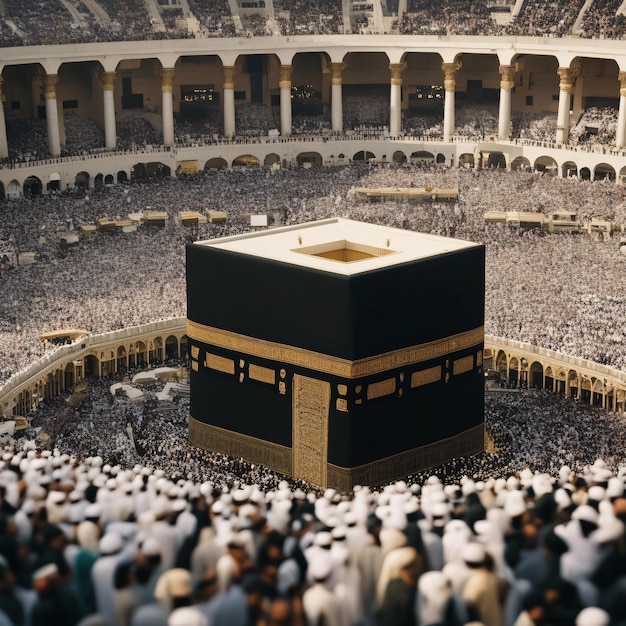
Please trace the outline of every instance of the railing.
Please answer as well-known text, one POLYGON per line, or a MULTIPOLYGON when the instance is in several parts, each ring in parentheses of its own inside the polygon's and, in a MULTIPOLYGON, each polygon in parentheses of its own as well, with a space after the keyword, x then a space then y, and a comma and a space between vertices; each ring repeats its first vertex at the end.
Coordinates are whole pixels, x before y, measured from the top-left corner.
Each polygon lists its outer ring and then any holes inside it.
MULTIPOLYGON (((57 348, 16 373, 0 388, 0 408, 4 407, 23 390, 40 380, 45 375, 72 360, 76 360, 89 353, 122 343, 128 343, 139 337, 169 333, 185 332, 186 328, 186 318, 171 318, 140 325, 80 338, 71 343, 57 348)), ((582 358, 564 354, 549 349, 518 341, 489 335, 485 335, 485 348, 495 350, 513 351, 532 360, 534 356, 539 360, 550 360, 570 369, 590 372, 618 387, 626 391, 626 372, 582 358)))
POLYGON ((0 409, 6 406, 9 401, 30 385, 41 379, 42 375, 54 370, 71 360, 75 360, 93 351, 101 350, 114 344, 126 343, 131 342, 136 338, 148 335, 154 335, 184 331, 186 327, 186 318, 172 318, 80 338, 72 342, 58 347, 14 374, 0 388, 0 409))
POLYGON ((340 134, 334 133, 292 135, 288 137, 256 136, 237 136, 233 138, 221 138, 215 139, 201 138, 188 142, 180 142, 170 146, 165 145, 140 147, 133 149, 118 150, 102 148, 73 155, 18 161, 7 161, 0 163, 0 171, 60 164, 65 164, 94 159, 102 159, 114 157, 135 156, 146 154, 170 154, 177 157, 179 150, 217 146, 284 144, 295 143, 367 141, 385 143, 448 144, 485 144, 514 145, 543 148, 554 150, 563 150, 580 153, 599 154, 626 157, 626 150, 601 146, 559 144, 547 141, 539 141, 523 138, 516 138, 509 140, 500 140, 494 137, 481 137, 479 138, 454 135, 449 142, 444 142, 443 137, 430 135, 418 135, 380 136, 378 128, 373 128, 369 131, 363 130, 340 134))

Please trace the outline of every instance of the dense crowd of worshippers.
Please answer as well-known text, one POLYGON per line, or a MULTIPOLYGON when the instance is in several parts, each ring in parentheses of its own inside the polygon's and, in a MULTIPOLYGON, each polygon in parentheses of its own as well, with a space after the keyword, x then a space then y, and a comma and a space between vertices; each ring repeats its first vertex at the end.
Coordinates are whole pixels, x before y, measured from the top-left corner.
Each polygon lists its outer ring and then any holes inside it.
POLYGON ((35 264, 5 268, 0 274, 0 382, 45 354, 39 334, 69 326, 95 334, 161 319, 186 316, 184 242, 244 232, 250 227, 245 214, 266 214, 271 225, 285 225, 337 216, 481 242, 487 249, 486 298, 486 332, 625 369, 626 315, 625 256, 619 252, 620 226, 626 224, 624 189, 606 181, 589 182, 552 177, 544 173, 420 165, 376 166, 354 163, 348 166, 277 171, 211 171, 188 177, 156 179, 140 183, 65 193, 4 203, 0 237, 4 250, 36 253, 35 264), (615 223, 617 231, 609 236, 591 237, 587 233, 551 235, 537 230, 517 229, 505 224, 485 224, 484 213, 488 211, 537 211, 549 215, 557 211, 573 210, 581 222, 597 219, 615 223), (369 203, 359 200, 353 190, 359 187, 426 187, 459 189, 458 202, 409 204, 400 202, 369 203), (165 228, 142 225, 133 233, 97 233, 92 237, 83 237, 78 230, 82 224, 95 224, 100 217, 119 218, 146 210, 166 211, 170 217, 165 228), (225 224, 205 224, 196 229, 178 223, 178 210, 223 211, 229 215, 225 224), (79 234, 79 246, 69 251, 60 248, 59 229, 79 234))
MULTIPOLYGON (((258 3, 259 12, 234 10, 226 0, 206 2, 191 0, 183 5, 155 1, 151 11, 141 0, 96 0, 68 5, 58 0, 41 0, 33 8, 16 0, 4 0, 0 23, 0 44, 4 47, 13 46, 188 38, 193 37, 224 37, 356 34, 370 32, 369 21, 376 13, 372 5, 382 0, 351 4, 353 10, 346 16, 340 0, 267 0, 258 3)), ((382 31, 378 26, 376 32, 395 34, 453 35, 512 35, 554 37, 580 36, 586 38, 623 39, 626 33, 626 19, 620 11, 621 0, 595 0, 587 5, 581 0, 529 1, 521 4, 518 14, 514 14, 515 2, 501 3, 495 6, 485 1, 449 0, 443 4, 432 0, 408 0, 404 13, 398 14, 399 2, 383 2, 380 13, 393 17, 382 31)))
POLYGON ((178 398, 175 410, 162 414, 152 396, 159 386, 145 387, 145 403, 110 394, 112 380, 90 380, 90 397, 75 407, 58 398, 30 415, 33 425, 51 434, 53 447, 41 450, 33 439, 20 439, 4 449, 0 462, 0 625, 5 626, 323 626, 416 626, 480 624, 487 626, 607 626, 624 621, 626 466, 619 452, 626 437, 625 420, 551 393, 533 390, 487 394, 486 427, 496 451, 451 461, 440 468, 377 488, 359 485, 345 495, 332 489, 321 491, 242 460, 193 448, 186 443, 187 398, 178 398))
MULTIPOLYGON (((369 137, 388 135, 389 115, 388 87, 348 88, 343 98, 343 130, 369 137)), ((6 115, 8 158, 0 160, 4 165, 42 160, 50 157, 49 153, 46 122, 40 119, 29 119, 16 115, 6 115)), ((567 142, 576 149, 615 150, 618 110, 612 107, 590 107, 584 110, 572 126, 567 142)), ((141 110, 125 110, 116 114, 116 149, 120 151, 141 150, 149 146, 157 147, 162 145, 162 119, 159 114, 141 110)), ((460 103, 456 105, 454 136, 462 140, 489 140, 498 136, 498 104, 460 103)), ((92 119, 75 114, 65 114, 63 118, 65 139, 61 156, 81 156, 105 152, 103 133, 92 119)), ((280 132, 278 113, 263 104, 246 104, 236 105, 236 141, 253 140, 280 132)), ((223 115, 216 111, 199 120, 176 116, 175 121, 175 146, 210 145, 224 140, 223 115)), ((555 143, 558 114, 548 112, 534 113, 513 112, 511 116, 511 139, 537 143, 555 143)), ((443 115, 442 110, 402 110, 402 136, 428 140, 443 140, 443 115)), ((292 120, 292 136, 297 137, 329 137, 333 133, 329 115, 315 115, 295 114, 292 120)))

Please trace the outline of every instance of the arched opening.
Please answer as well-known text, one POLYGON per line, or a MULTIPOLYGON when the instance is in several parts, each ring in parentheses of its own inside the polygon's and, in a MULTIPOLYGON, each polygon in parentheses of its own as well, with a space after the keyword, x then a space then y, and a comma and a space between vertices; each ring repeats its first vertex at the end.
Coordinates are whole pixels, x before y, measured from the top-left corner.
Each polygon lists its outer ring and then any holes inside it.
POLYGON ((475 163, 474 154, 470 153, 462 153, 459 158, 459 166, 468 169, 474 167, 475 163))
POLYGON ((259 169, 260 165, 258 158, 249 154, 241 155, 235 158, 232 163, 232 168, 251 169, 259 169))
POLYGON ((89 355, 84 358, 85 370, 85 376, 95 378, 99 377, 100 372, 99 367, 99 362, 96 356, 92 355, 89 355))
POLYGON ((68 363, 65 368, 64 373, 64 389, 67 390, 71 389, 75 383, 74 373, 75 375, 74 364, 72 363, 68 363))
POLYGON ((39 178, 33 176, 29 176, 25 181, 23 187, 23 194, 25 198, 31 198, 40 196, 42 192, 42 184, 39 178))
POLYGON ((22 189, 20 183, 15 179, 11 181, 7 187, 7 197, 10 199, 16 199, 22 196, 22 189))
POLYGON ((108 350, 101 352, 101 373, 103 377, 109 377, 114 373, 116 361, 115 360, 115 354, 113 350, 108 350))
POLYGON ((504 154, 500 152, 490 152, 488 158, 487 163, 487 167, 489 168, 506 169, 506 160, 504 154))
POLYGON ((503 351, 499 351, 496 360, 495 365, 495 369, 499 372, 500 376, 500 380, 505 381, 507 380, 507 359, 506 355, 503 351))
POLYGON ((137 341, 135 344, 135 367, 140 369, 147 365, 147 347, 144 341, 137 341))
POLYGON ((591 402, 594 406, 602 407, 604 398, 605 389, 604 382, 597 378, 593 384, 592 393, 593 393, 592 397, 591 402))
POLYGON ((434 156, 432 153, 425 151, 417 151, 410 154, 410 163, 417 163, 421 162, 428 163, 432 163, 434 160, 434 156))
POLYGON ((530 171, 531 167, 530 162, 527 158, 519 156, 512 160, 511 165, 511 171, 530 171))
POLYGON ((6 199, 5 192, 4 184, 1 181, 0 184, 0 201, 4 201, 6 199))
POLYGON ((180 358, 185 360, 188 358, 189 346, 188 337, 184 334, 180 341, 180 358))
POLYGON ((153 342, 151 342, 149 358, 149 362, 151 363, 156 360, 161 362, 163 359, 163 342, 162 337, 156 337, 153 342))
POLYGON ((549 391, 556 391, 554 381, 554 373, 551 367, 549 366, 545 368, 545 379, 544 388, 549 391))
POLYGON ((313 167, 322 167, 322 158, 320 154, 316 152, 304 152, 297 155, 296 159, 298 166, 305 169, 313 167))
POLYGON ((508 381, 510 386, 515 387, 518 385, 519 377, 519 373, 520 365, 517 357, 511 357, 509 364, 509 376, 508 381))
POLYGON ((446 158, 444 154, 440 153, 438 153, 436 159, 436 163, 439 164, 445 164, 446 162, 446 158))
POLYGON ((103 187, 104 185, 104 179, 103 174, 99 173, 94 177, 94 188, 99 189, 103 187))
POLYGON ((127 371, 128 367, 128 363, 127 354, 125 346, 119 346, 117 350, 117 369, 118 373, 123 374, 127 371))
POLYGON ((61 177, 59 173, 53 172, 55 173, 50 174, 49 178, 49 182, 48 182, 46 187, 48 192, 57 192, 61 190, 61 177))
POLYGON ((399 164, 403 164, 407 162, 407 158, 405 153, 401 151, 395 151, 392 158, 394 163, 399 164))
POLYGON ((541 363, 534 361, 530 367, 530 371, 529 386, 536 389, 540 389, 543 388, 543 367, 541 363))
POLYGON ((578 376, 576 371, 570 370, 567 375, 566 381, 567 393, 567 397, 572 398, 577 398, 579 393, 579 381, 578 376))
POLYGON ((360 162, 369 162, 370 160, 375 158, 375 156, 372 152, 363 150, 358 152, 353 155, 352 160, 360 162))
POLYGON ((581 402, 587 404, 591 404, 592 386, 591 381, 588 377, 584 376, 582 377, 580 394, 579 398, 581 402))
POLYGON ((207 161, 204 166, 204 171, 211 170, 211 169, 216 170, 223 170, 227 169, 228 165, 226 160, 222 158, 216 157, 217 158, 212 158, 207 161))
POLYGON ((535 162, 534 167, 535 170, 543 173, 550 176, 556 176, 558 173, 558 167, 556 161, 551 157, 543 156, 538 158, 535 162))
POLYGON ((89 183, 90 177, 88 173, 83 171, 78 173, 75 177, 74 185, 78 188, 85 189, 89 189, 89 183))
POLYGON ((138 181, 156 178, 165 178, 171 176, 171 171, 169 167, 159 162, 150 162, 148 163, 136 163, 131 169, 131 181, 138 181))
POLYGON ((120 184, 124 184, 128 182, 128 176, 126 172, 124 171, 118 171, 117 176, 117 183, 120 184))
POLYGON ((562 166, 562 178, 578 178, 578 169, 577 164, 571 161, 566 161, 562 166))
POLYGON ((616 173, 614 168, 608 164, 600 163, 594 170, 594 181, 608 181, 615 182, 616 177, 616 173))
POLYGON ((619 181, 620 185, 624 185, 624 184, 626 181, 626 166, 624 167, 622 167, 619 174, 619 181))
POLYGON ((280 167, 280 156, 274 153, 270 153, 265 157, 264 162, 264 168, 267 169, 276 168, 277 166, 280 167))
POLYGON ((179 357, 178 350, 178 339, 174 336, 167 336, 165 344, 165 351, 167 359, 175 359, 179 357))
POLYGON ((579 175, 581 180, 585 181, 589 181, 591 178, 591 172, 589 168, 585 167, 584 167, 580 169, 580 173, 579 175))

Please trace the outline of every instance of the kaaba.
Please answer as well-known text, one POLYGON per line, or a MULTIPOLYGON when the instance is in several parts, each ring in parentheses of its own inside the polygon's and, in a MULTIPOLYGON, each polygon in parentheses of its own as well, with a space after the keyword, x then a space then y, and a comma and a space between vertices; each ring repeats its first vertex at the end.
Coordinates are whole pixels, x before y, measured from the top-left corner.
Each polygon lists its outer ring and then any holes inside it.
POLYGON ((187 244, 187 331, 191 354, 189 440, 194 446, 239 457, 316 485, 346 491, 357 485, 380 485, 442 464, 456 457, 484 451, 484 399, 482 371, 484 336, 485 246, 455 239, 335 218, 309 223, 187 244))

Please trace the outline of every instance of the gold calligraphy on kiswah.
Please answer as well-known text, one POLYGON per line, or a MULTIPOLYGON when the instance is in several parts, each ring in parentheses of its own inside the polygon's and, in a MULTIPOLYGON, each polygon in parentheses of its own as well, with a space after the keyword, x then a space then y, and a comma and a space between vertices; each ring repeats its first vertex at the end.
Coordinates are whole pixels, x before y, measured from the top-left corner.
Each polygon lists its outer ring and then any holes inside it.
POLYGON ((484 340, 484 327, 480 327, 437 340, 354 361, 332 356, 288 345, 271 342, 204 325, 187 320, 187 334, 189 338, 217 347, 277 362, 301 367, 349 379, 358 378, 442 357, 452 353, 482 344, 484 340))

